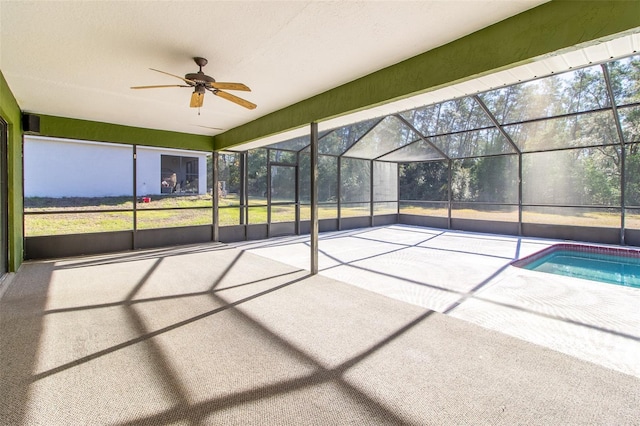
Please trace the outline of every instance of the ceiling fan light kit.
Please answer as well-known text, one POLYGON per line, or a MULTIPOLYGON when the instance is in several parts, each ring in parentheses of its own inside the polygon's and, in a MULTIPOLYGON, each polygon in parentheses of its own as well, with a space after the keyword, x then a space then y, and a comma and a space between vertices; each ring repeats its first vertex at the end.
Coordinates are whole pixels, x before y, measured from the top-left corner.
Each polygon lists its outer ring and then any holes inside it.
POLYGON ((190 107, 194 108, 198 108, 202 107, 206 91, 210 91, 215 95, 249 109, 255 109, 257 105, 223 90, 227 90, 250 91, 250 88, 241 83, 223 82, 218 82, 213 78, 203 73, 202 68, 208 63, 207 59, 200 57, 195 57, 194 60, 199 67, 199 71, 195 73, 189 73, 182 77, 163 71, 151 68, 151 70, 158 72, 183 80, 186 84, 176 85, 135 86, 130 89, 164 88, 169 87, 188 87, 194 89, 190 102, 190 107))

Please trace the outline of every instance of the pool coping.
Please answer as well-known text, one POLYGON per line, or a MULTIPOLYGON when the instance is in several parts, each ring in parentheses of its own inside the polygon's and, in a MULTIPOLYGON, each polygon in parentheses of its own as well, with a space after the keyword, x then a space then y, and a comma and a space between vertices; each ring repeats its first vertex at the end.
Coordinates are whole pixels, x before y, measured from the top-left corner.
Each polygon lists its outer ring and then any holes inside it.
POLYGON ((550 246, 537 252, 522 258, 512 261, 509 265, 522 268, 554 252, 564 250, 568 250, 586 253, 605 255, 612 255, 640 259, 640 250, 628 248, 599 246, 587 244, 565 243, 558 243, 550 246))

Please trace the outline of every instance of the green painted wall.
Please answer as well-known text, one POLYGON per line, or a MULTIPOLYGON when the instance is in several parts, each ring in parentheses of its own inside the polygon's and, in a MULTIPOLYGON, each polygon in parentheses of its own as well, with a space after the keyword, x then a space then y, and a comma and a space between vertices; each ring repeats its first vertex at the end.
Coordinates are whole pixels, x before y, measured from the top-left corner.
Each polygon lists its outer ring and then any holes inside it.
POLYGON ((91 121, 44 115, 40 115, 40 135, 46 136, 95 141, 123 143, 172 148, 187 149, 212 152, 213 146, 213 138, 208 136, 189 134, 127 126, 91 121))
POLYGON ((16 272, 23 260, 23 200, 22 177, 22 141, 21 112, 17 102, 0 70, 0 115, 8 124, 8 201, 9 215, 8 213, 9 241, 9 271, 16 272))
POLYGON ((566 0, 549 2, 452 42, 290 106, 218 135, 214 137, 214 148, 218 150, 308 125, 311 121, 321 121, 413 95, 433 90, 530 61, 538 56, 640 27, 640 1, 576 1, 566 0))

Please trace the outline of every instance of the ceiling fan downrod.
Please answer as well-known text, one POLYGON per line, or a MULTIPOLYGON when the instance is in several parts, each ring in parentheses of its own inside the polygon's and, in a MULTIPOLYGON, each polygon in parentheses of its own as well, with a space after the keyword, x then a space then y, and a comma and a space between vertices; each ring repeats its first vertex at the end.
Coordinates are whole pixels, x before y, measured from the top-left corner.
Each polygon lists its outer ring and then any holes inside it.
POLYGON ((203 68, 206 64, 207 66, 208 60, 205 58, 199 57, 195 57, 193 58, 195 62, 199 67, 201 69, 198 71, 202 72, 202 66, 203 68))

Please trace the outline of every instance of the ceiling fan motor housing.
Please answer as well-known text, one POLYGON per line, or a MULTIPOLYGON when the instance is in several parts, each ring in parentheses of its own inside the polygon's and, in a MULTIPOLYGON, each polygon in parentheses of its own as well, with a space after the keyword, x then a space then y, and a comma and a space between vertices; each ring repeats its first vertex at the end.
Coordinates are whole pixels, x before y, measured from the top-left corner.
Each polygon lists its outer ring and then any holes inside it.
POLYGON ((197 73, 189 73, 185 75, 185 79, 204 84, 211 83, 215 82, 215 79, 203 73, 202 68, 208 63, 207 59, 200 57, 193 58, 195 62, 200 68, 197 73))
POLYGON ((203 84, 216 82, 215 81, 215 79, 211 77, 206 75, 201 71, 200 71, 196 73, 189 73, 185 75, 185 79, 193 81, 197 83, 203 83, 203 84))

